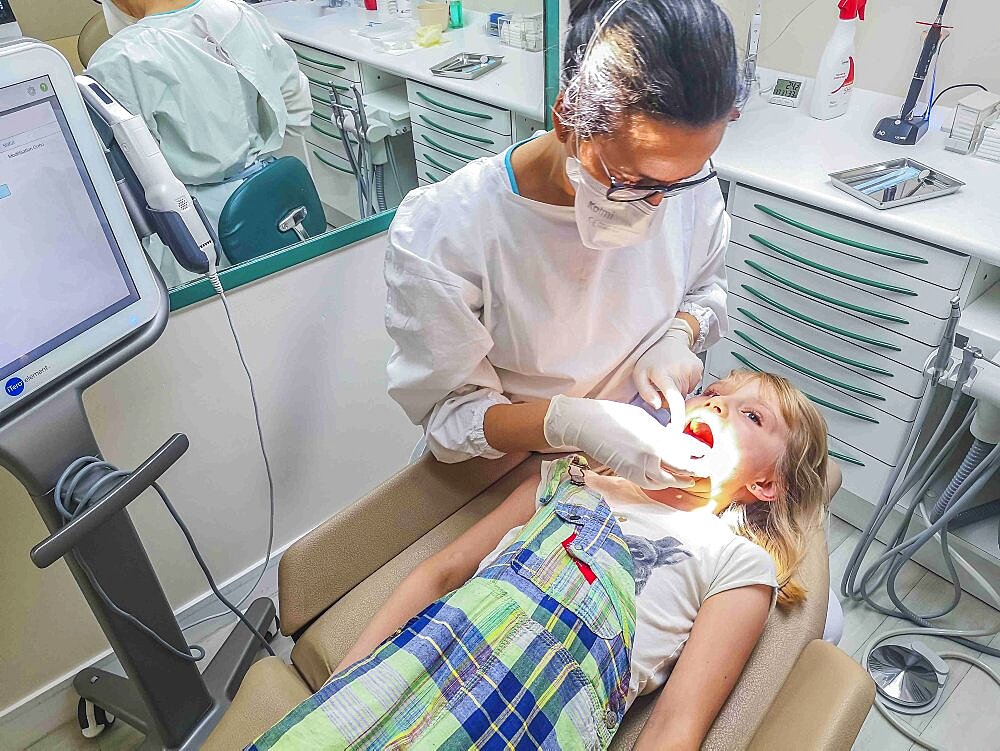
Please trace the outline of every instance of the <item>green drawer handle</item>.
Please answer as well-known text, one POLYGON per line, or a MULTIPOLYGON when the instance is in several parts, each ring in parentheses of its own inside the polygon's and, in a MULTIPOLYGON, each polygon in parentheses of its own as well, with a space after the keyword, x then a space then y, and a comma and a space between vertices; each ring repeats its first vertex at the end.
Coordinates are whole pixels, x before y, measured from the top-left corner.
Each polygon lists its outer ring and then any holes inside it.
POLYGON ((326 136, 337 140, 343 142, 344 138, 340 135, 333 132, 320 127, 314 123, 311 123, 311 127, 318 132, 326 136))
POLYGON ((910 296, 918 296, 918 293, 909 289, 888 284, 852 274, 819 263, 780 247, 762 237, 751 233, 749 237, 764 246, 785 257, 812 268, 834 276, 883 290, 910 296))
MULTIPOLYGON (((879 424, 879 420, 871 416, 842 407, 836 404, 815 396, 803 391, 806 397, 815 403, 833 410, 858 419, 875 424, 879 424)), ((759 372, 764 372, 760 368, 756 366, 749 360, 737 352, 731 351, 730 354, 734 356, 741 364, 754 371, 759 372)))
POLYGON ((748 335, 738 330, 733 330, 736 335, 766 355, 771 357, 786 366, 806 375, 833 386, 880 401, 886 401, 885 397, 875 392, 854 386, 822 374, 798 364, 768 349, 748 335))
POLYGON ((901 348, 894 345, 840 328, 824 322, 788 307, 769 297, 758 290, 746 284, 740 286, 752 295, 791 316, 822 329, 862 342, 897 352, 902 352, 901 348))
POLYGON ((434 183, 438 183, 440 180, 430 173, 425 171, 425 177, 429 180, 434 183))
POLYGON ((422 114, 418 116, 428 125, 450 135, 461 138, 491 145, 495 145, 494 141, 484 137, 469 135, 446 127, 438 124, 428 118, 422 114))
POLYGON ((836 361, 888 377, 894 377, 893 372, 852 359, 811 344, 777 328, 763 320, 745 308, 737 307, 739 312, 771 333, 807 350, 832 359, 836 361))
POLYGON ((352 170, 343 168, 336 164, 325 158, 318 152, 314 150, 313 152, 316 157, 324 164, 334 169, 343 173, 348 174, 354 175, 354 172, 352 170))
POLYGON ((744 263, 773 280, 794 290, 831 304, 866 315, 880 319, 904 325, 910 325, 907 320, 897 316, 856 305, 831 297, 798 284, 771 271, 759 264, 749 259, 744 259, 744 263))
POLYGON ((309 56, 297 50, 294 50, 296 57, 310 63, 319 65, 333 69, 343 71, 347 70, 346 66, 328 62, 320 59, 309 56))
POLYGON ((861 467, 867 466, 861 461, 835 451, 828 449, 828 455, 833 458, 861 467))
POLYGON ((474 161, 477 157, 465 155, 436 142, 436 141, 424 134, 421 134, 421 138, 430 145, 452 156, 469 161, 474 161))
POLYGON ((425 152, 421 155, 425 158, 434 166, 439 169, 449 174, 453 174, 455 170, 452 169, 444 165, 425 152))
POLYGON ((492 120, 493 116, 463 109, 437 101, 419 91, 416 92, 418 97, 431 104, 446 110, 464 115, 488 120, 492 120))
MULTIPOLYGON (((307 80, 311 83, 318 86, 327 87, 332 86, 339 91, 346 92, 350 91, 348 87, 335 84, 331 81, 322 81, 306 75, 307 80)), ((322 100, 316 100, 319 101, 323 101, 323 103, 330 103, 322 100)), ((311 97, 315 100, 315 96, 311 97)))
POLYGON ((791 218, 760 204, 754 204, 755 208, 780 221, 820 237, 860 249, 897 259, 923 264, 929 264, 927 260, 919 256, 901 253, 845 238, 810 226, 791 218))

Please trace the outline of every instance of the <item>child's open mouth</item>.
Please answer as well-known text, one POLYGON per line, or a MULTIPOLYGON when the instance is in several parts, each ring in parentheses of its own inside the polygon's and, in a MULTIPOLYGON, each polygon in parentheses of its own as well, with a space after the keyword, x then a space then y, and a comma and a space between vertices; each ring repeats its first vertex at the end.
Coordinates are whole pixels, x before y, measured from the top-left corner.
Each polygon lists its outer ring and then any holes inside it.
POLYGON ((683 432, 705 444, 711 449, 714 444, 714 438, 710 426, 706 423, 696 419, 692 419, 686 425, 683 432))

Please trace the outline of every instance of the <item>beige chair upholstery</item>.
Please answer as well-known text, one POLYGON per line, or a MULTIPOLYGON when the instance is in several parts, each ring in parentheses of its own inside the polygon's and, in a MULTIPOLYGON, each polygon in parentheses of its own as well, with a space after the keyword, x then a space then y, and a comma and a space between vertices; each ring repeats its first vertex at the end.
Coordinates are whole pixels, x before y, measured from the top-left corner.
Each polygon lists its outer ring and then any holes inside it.
MULTIPOLYGON (((402 578, 420 562, 449 543, 495 507, 524 479, 537 476, 541 458, 521 455, 495 462, 476 460, 459 465, 443 465, 427 457, 403 470, 357 503, 304 537, 286 552, 279 567, 279 594, 282 631, 298 637, 292 653, 293 669, 273 657, 256 664, 244 680, 233 705, 206 744, 205 749, 241 749, 326 681, 365 625, 402 578)), ((825 537, 818 533, 800 575, 811 596, 806 604, 792 613, 774 612, 739 682, 706 738, 705 749, 768 751, 782 749, 848 750, 870 707, 875 689, 866 673, 843 652, 820 641, 826 613, 829 578, 825 537)), ((611 748, 630 749, 655 701, 655 696, 641 697, 629 712, 611 748)), ((835 471, 830 495, 839 487, 839 471, 835 471)))
POLYGON ((77 48, 80 59, 84 67, 88 66, 90 60, 96 51, 110 36, 103 13, 103 11, 99 11, 85 24, 80 33, 77 43, 77 48))

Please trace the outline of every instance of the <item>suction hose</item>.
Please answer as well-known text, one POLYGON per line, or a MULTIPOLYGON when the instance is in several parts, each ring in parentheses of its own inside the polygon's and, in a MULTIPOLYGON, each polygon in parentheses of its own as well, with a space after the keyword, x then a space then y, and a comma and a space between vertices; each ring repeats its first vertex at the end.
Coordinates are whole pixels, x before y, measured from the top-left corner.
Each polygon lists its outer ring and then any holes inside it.
POLYGON ((981 464, 995 447, 995 446, 976 438, 957 471, 931 511, 930 518, 932 522, 936 522, 952 504, 956 492, 969 475, 981 464))
POLYGON ((378 211, 383 212, 387 210, 387 204, 385 192, 385 166, 381 164, 374 165, 374 187, 378 211))

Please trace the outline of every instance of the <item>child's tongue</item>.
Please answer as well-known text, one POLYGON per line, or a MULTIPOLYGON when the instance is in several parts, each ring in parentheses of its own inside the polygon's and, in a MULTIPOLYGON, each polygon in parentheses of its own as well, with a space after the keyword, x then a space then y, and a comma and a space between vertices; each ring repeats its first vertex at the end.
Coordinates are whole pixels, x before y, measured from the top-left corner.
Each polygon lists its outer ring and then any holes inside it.
POLYGON ((711 449, 714 444, 714 439, 711 428, 708 424, 692 418, 686 425, 683 432, 707 445, 711 449))

